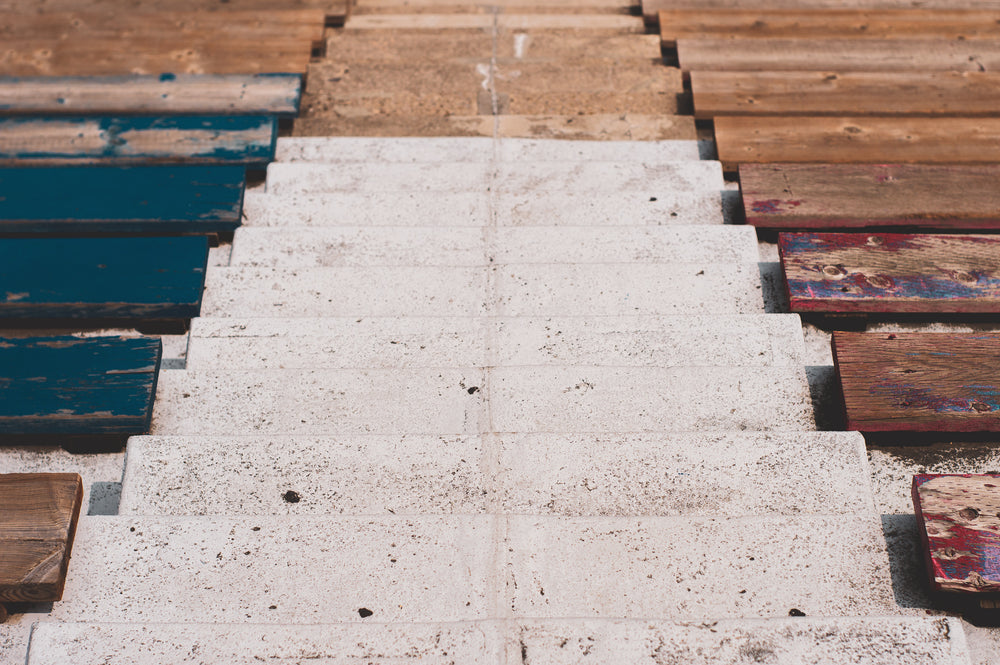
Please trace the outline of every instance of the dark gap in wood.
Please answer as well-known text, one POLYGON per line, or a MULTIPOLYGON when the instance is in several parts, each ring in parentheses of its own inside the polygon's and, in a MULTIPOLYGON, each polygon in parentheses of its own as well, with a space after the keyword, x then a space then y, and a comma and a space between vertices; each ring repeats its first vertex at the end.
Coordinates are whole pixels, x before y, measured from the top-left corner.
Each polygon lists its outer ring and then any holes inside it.
POLYGON ((51 331, 53 335, 63 335, 74 332, 94 331, 107 329, 134 330, 142 334, 159 335, 187 334, 191 320, 184 319, 141 320, 131 319, 95 318, 65 319, 15 318, 6 319, 0 318, 0 333, 22 331, 30 332, 28 337, 41 330, 51 331))

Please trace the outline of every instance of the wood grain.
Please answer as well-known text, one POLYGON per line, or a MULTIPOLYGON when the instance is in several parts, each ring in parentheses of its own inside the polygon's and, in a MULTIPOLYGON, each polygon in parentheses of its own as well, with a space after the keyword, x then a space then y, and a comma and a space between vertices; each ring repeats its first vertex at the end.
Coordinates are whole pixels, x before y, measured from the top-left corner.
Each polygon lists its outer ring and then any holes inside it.
POLYGON ((0 385, 10 397, 0 401, 0 434, 17 435, 56 434, 91 435, 129 435, 146 433, 149 427, 161 354, 160 338, 96 337, 92 338, 52 337, 48 338, 0 338, 0 385))
POLYGON ((0 168, 0 235, 51 233, 73 234, 100 233, 213 233, 231 231, 240 225, 246 170, 241 166, 152 166, 130 167, 89 166, 70 167, 0 168))
POLYGON ((124 115, 135 114, 158 115, 180 114, 187 115, 260 115, 293 116, 299 112, 302 77, 296 74, 230 75, 179 75, 166 74, 154 76, 73 77, 0 77, 0 115, 124 115))
POLYGON ((1000 71, 1000 40, 925 39, 892 40, 886 39, 725 39, 715 38, 693 39, 684 38, 676 40, 679 65, 685 71, 817 71, 831 72, 854 71, 1000 71))
POLYGON ((1000 475, 988 474, 919 474, 912 478, 911 493, 930 585, 932 591, 980 595, 1000 593, 1000 475))
POLYGON ((991 333, 853 333, 837 331, 833 336, 834 363, 844 394, 847 429, 864 432, 907 431, 938 432, 991 432, 1000 430, 1000 389, 996 369, 1000 364, 1000 335, 991 333))
POLYGON ((282 10, 312 9, 322 11, 328 24, 347 15, 348 2, 344 0, 252 0, 0 0, 0 11, 20 13, 83 12, 155 15, 164 12, 216 12, 224 15, 235 11, 264 13, 282 10))
POLYGON ((83 496, 82 480, 78 474, 0 474, 0 545, 0 602, 53 602, 61 599, 83 496))
POLYGON ((872 233, 782 233, 779 237, 779 248, 792 312, 947 313, 1000 313, 1000 237, 980 235, 927 235, 872 233))
POLYGON ((861 115, 974 116, 1000 116, 1000 74, 987 72, 731 72, 695 71, 690 73, 696 119, 728 115, 827 116, 861 115))
POLYGON ((814 163, 991 163, 1000 161, 1000 118, 959 118, 875 117, 869 116, 835 117, 798 116, 792 117, 756 117, 720 116, 714 120, 718 157, 728 169, 744 163, 775 163, 779 162, 814 163))
MULTIPOLYGON (((954 10, 956 3, 952 0, 642 0, 641 9, 645 20, 650 23, 657 23, 660 11, 687 10, 780 10, 799 11, 820 9, 861 10, 869 11, 876 10, 923 9, 946 10, 954 10)), ((962 9, 979 10, 1000 10, 1000 0, 967 0, 962 3, 962 9)), ((4 0, 11 3, 16 0, 4 0)), ((60 0, 67 3, 72 0, 60 0)))
POLYGON ((746 221, 754 226, 783 229, 824 229, 895 226, 920 227, 930 229, 994 230, 1000 227, 1000 166, 991 164, 978 165, 806 164, 744 164, 739 167, 740 186, 746 221))

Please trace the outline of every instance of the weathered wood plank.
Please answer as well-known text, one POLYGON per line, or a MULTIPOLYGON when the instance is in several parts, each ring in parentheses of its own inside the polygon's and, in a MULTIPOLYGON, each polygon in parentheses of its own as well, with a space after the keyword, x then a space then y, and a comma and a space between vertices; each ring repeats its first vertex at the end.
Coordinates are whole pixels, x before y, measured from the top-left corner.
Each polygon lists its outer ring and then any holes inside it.
POLYGON ((1000 116, 1000 74, 987 72, 733 72, 695 71, 690 73, 696 119, 730 115, 809 115, 816 116, 875 115, 958 116, 1000 116))
POLYGON ((161 355, 160 338, 95 337, 91 338, 53 337, 49 338, 0 338, 0 381, 5 397, 0 403, 0 434, 17 435, 49 434, 95 435, 100 434, 141 434, 148 431, 161 355))
POLYGON ((953 313, 1000 313, 1000 237, 980 235, 923 235, 876 233, 782 233, 779 237, 779 248, 792 312, 953 313))
POLYGON ((0 117, 0 165, 119 164, 187 163, 264 165, 273 160, 277 136, 277 120, 270 116, 207 116, 42 117, 0 117))
POLYGON ((729 168, 745 163, 807 162, 844 163, 992 163, 1000 161, 1000 118, 965 118, 875 117, 871 116, 831 117, 800 116, 792 117, 757 117, 719 116, 714 121, 718 158, 729 168))
POLYGON ((993 230, 1000 229, 1000 166, 992 164, 977 165, 807 164, 744 164, 739 167, 740 186, 747 223, 758 227, 785 229, 824 229, 890 226, 905 226, 935 229, 993 230))
MULTIPOLYGON (((641 5, 643 16, 647 23, 657 23, 660 11, 689 10, 780 10, 798 11, 823 9, 860 10, 868 11, 879 10, 922 9, 945 10, 954 10, 956 3, 952 0, 642 0, 641 5)), ((965 0, 962 4, 962 8, 972 10, 1000 10, 1000 0, 965 0)), ((9 3, 15 0, 4 0, 9 3)), ((72 0, 61 0, 66 3, 72 0)))
POLYGON ((931 39, 753 39, 749 38, 727 39, 715 38, 695 39, 681 38, 676 41, 679 65, 685 71, 821 71, 828 72, 865 71, 1000 71, 1000 41, 993 40, 931 39))
POLYGON ((996 370, 1000 363, 1000 335, 991 333, 852 333, 837 331, 833 337, 834 362, 842 386, 845 403, 847 429, 865 432, 903 431, 944 432, 979 432, 1000 430, 1000 384, 996 370))
POLYGON ((220 75, 182 75, 164 74, 155 76, 78 77, 0 77, 0 115, 46 115, 69 114, 83 115, 176 114, 205 115, 259 115, 292 116, 299 112, 302 78, 296 74, 220 75))
POLYGON ((84 167, 0 168, 0 235, 43 233, 210 233, 231 231, 240 225, 246 170, 241 166, 155 166, 131 167, 89 166, 84 167))
POLYGON ((171 238, 40 238, 0 239, 0 281, 4 286, 0 299, 0 318, 65 319, 99 318, 110 319, 184 319, 198 316, 208 256, 208 239, 202 235, 171 238))
POLYGON ((920 474, 913 477, 911 495, 921 537, 923 553, 931 589, 936 592, 950 592, 981 595, 1000 593, 1000 474, 920 474))
POLYGON ((0 545, 0 602, 53 602, 61 599, 83 496, 82 480, 78 474, 39 473, 35 474, 0 474, 0 545))
POLYGON ((994 39, 1000 36, 1000 11, 961 9, 938 10, 918 9, 877 10, 863 9, 758 9, 680 9, 659 11, 659 24, 661 39, 664 45, 673 47, 678 39, 733 39, 738 38, 789 39, 916 39, 923 38, 946 39, 994 39))
POLYGON ((345 0, 254 0, 0 0, 0 11, 22 13, 83 12, 104 13, 120 13, 154 15, 164 12, 208 12, 226 14, 233 12, 248 12, 267 13, 276 11, 312 9, 321 11, 328 23, 346 16, 349 3, 345 0))

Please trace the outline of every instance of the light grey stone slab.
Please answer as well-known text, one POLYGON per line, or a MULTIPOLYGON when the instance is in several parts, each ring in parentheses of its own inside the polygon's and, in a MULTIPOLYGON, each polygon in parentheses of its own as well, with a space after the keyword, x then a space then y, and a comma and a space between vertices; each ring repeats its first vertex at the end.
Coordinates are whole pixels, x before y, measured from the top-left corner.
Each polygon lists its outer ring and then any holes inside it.
POLYGON ((439 162, 491 162, 494 158, 494 139, 486 137, 284 137, 277 140, 275 162, 349 163, 362 162, 432 163, 439 162))
POLYGON ((295 194, 281 195, 248 191, 245 195, 243 214, 246 227, 327 226, 483 226, 488 224, 491 217, 488 194, 484 192, 468 192, 458 193, 390 192, 319 194, 295 194))
POLYGON ((565 162, 526 162, 516 163, 502 162, 497 165, 493 185, 494 190, 500 193, 529 194, 533 193, 537 195, 554 191, 587 194, 598 192, 641 192, 654 197, 658 191, 720 191, 724 186, 721 165, 715 161, 685 161, 644 163, 624 162, 588 162, 579 163, 565 162))
POLYGON ((350 166, 304 163, 281 163, 275 162, 267 166, 266 192, 270 194, 286 194, 359 192, 486 192, 491 179, 491 168, 484 164, 455 162, 424 164, 374 163, 357 163, 350 166))
POLYGON ((879 615, 899 612, 893 597, 889 564, 877 516, 765 516, 726 518, 541 518, 522 516, 508 518, 508 556, 506 582, 514 615, 547 618, 563 617, 662 618, 677 620, 713 620, 721 618, 787 617, 793 608, 810 616, 879 615))
POLYGON ((698 431, 751 430, 760 431, 800 431, 814 429, 812 408, 804 370, 789 368, 737 368, 697 367, 651 368, 581 367, 545 367, 497 368, 491 371, 489 391, 493 429, 499 432, 569 432, 698 431))
POLYGON ((293 269, 230 267, 208 270, 201 312, 203 316, 228 317, 429 316, 476 316, 486 312, 488 273, 481 268, 445 267, 321 267, 293 269))
POLYGON ((602 264, 598 265, 512 265, 494 267, 497 303, 496 314, 503 316, 594 316, 730 314, 764 313, 757 267, 737 264, 679 264, 665 265, 602 264))
POLYGON ((498 140, 498 159, 505 162, 550 161, 582 162, 597 161, 645 162, 650 163, 700 159, 698 142, 693 140, 635 141, 573 141, 536 139, 504 138, 498 140))
POLYGON ((721 192, 698 192, 676 191, 671 188, 662 188, 653 192, 604 192, 592 195, 582 193, 548 192, 543 196, 512 193, 495 196, 493 214, 497 226, 599 226, 720 224, 724 222, 721 192))
POLYGON ((352 370, 160 371, 150 433, 160 435, 301 434, 305 435, 376 434, 455 434, 478 433, 484 425, 483 391, 469 389, 484 386, 484 372, 479 369, 457 369, 375 370, 352 370))

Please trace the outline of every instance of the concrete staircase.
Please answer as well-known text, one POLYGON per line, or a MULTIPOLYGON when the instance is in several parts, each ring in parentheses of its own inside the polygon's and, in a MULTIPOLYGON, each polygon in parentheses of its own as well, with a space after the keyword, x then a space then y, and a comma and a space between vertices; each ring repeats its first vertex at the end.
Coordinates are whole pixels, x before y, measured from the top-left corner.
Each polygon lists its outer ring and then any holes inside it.
POLYGON ((744 227, 724 225, 719 193, 725 188, 717 163, 699 160, 696 142, 615 144, 466 139, 296 139, 282 143, 264 190, 248 194, 247 217, 228 257, 209 268, 203 318, 193 322, 185 368, 161 372, 152 435, 129 441, 119 515, 82 518, 64 600, 36 619, 27 661, 33 665, 76 663, 432 662, 437 663, 973 663, 961 620, 901 607, 897 579, 901 575, 875 504, 863 439, 854 433, 815 431, 798 317, 764 313, 755 235, 744 227), (679 214, 635 213, 646 199, 661 198, 679 214))

